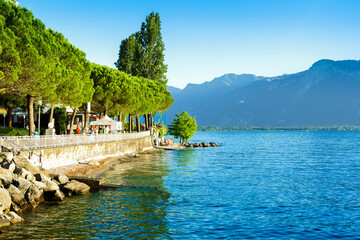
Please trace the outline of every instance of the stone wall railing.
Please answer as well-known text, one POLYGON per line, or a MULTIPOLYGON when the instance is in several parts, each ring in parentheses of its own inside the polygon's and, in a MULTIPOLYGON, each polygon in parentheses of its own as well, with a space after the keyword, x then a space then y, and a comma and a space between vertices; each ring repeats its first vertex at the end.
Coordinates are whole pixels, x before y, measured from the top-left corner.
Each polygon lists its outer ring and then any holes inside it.
POLYGON ((150 131, 144 131, 142 132, 130 133, 108 134, 95 134, 67 135, 57 135, 51 136, 47 135, 41 136, 4 136, 0 137, 0 144, 6 148, 15 151, 27 151, 39 149, 53 148, 62 147, 82 145, 104 143, 109 142, 113 142, 138 139, 150 136, 150 131))

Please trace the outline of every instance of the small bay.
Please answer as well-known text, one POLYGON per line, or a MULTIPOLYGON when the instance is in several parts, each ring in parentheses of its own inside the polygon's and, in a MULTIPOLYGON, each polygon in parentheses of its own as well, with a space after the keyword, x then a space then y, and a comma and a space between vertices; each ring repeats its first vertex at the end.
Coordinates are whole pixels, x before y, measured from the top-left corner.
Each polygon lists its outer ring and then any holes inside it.
POLYGON ((86 195, 70 197, 57 205, 42 205, 35 209, 22 214, 26 221, 5 229, 9 231, 1 235, 5 239, 224 239, 356 239, 360 237, 360 131, 261 131, 245 132, 197 132, 191 142, 216 142, 222 146, 215 148, 201 148, 143 154, 131 161, 115 165, 101 176, 108 183, 123 185, 120 189, 104 190, 86 195))

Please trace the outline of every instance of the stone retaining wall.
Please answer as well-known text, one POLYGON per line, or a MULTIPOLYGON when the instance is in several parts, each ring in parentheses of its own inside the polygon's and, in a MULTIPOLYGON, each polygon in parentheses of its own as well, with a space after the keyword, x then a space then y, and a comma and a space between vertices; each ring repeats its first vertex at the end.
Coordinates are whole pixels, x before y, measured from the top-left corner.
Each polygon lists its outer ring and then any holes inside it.
MULTIPOLYGON (((46 169, 68 165, 77 163, 82 162, 87 162, 94 159, 100 159, 113 156, 118 156, 126 154, 140 152, 152 148, 152 140, 150 136, 139 139, 133 140, 126 140, 122 141, 93 144, 74 146, 54 148, 45 149, 41 150, 34 150, 35 155, 34 153, 31 157, 31 161, 36 165, 40 166, 44 169, 46 169), (41 156, 41 160, 40 162, 39 156, 41 156)), ((21 155, 29 157, 29 152, 22 152, 21 155)))

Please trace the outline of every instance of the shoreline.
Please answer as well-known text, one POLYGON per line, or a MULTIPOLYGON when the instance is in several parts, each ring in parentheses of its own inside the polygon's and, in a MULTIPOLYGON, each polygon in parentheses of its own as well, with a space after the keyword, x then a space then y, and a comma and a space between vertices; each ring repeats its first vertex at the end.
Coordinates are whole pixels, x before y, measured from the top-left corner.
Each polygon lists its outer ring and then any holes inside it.
POLYGON ((110 157, 105 157, 99 160, 92 160, 86 163, 80 163, 57 167, 45 170, 48 174, 53 175, 63 174, 69 177, 73 176, 80 177, 96 178, 106 171, 112 166, 117 163, 120 163, 129 161, 133 158, 138 157, 142 154, 149 154, 157 151, 161 151, 161 149, 153 148, 137 153, 125 154, 120 156, 110 157))
POLYGON ((143 154, 149 154, 160 151, 171 150, 182 150, 187 148, 179 143, 175 143, 171 146, 154 146, 149 149, 140 152, 134 153, 125 154, 120 156, 110 157, 105 157, 98 160, 92 160, 86 163, 79 162, 79 163, 58 167, 53 168, 45 170, 49 175, 57 175, 62 174, 71 177, 71 176, 82 177, 94 178, 98 177, 105 172, 111 167, 115 164, 120 163, 131 161, 131 159, 139 157, 143 154))

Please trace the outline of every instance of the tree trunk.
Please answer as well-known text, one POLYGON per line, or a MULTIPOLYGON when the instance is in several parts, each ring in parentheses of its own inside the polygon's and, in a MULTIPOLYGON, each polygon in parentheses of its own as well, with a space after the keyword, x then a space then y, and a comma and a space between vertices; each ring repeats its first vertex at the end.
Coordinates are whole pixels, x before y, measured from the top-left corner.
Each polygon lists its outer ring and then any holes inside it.
POLYGON ((89 127, 89 114, 87 110, 87 104, 83 104, 84 114, 85 115, 84 124, 85 132, 88 133, 89 127))
POLYGON ((12 115, 13 107, 8 107, 7 110, 7 115, 8 113, 7 117, 8 127, 12 127, 12 115))
POLYGON ((34 118, 34 97, 29 95, 27 95, 28 112, 29 124, 29 134, 30 136, 34 136, 35 127, 34 118))
POLYGON ((145 123, 145 129, 146 131, 150 128, 149 127, 148 121, 147 114, 144 115, 145 123))
POLYGON ((154 126, 153 117, 153 113, 150 113, 149 116, 149 124, 152 128, 154 126))
POLYGON ((129 116, 129 133, 132 133, 132 117, 130 113, 129 116))
POLYGON ((76 107, 73 112, 72 119, 71 117, 70 127, 69 134, 72 135, 73 133, 73 124, 75 119, 76 113, 78 109, 76 107))
POLYGON ((121 122, 122 122, 122 112, 120 112, 118 117, 118 121, 121 122))
MULTIPOLYGON (((54 108, 55 108, 54 104, 51 104, 51 108, 50 112, 49 123, 53 123, 54 113, 54 108)), ((54 128, 54 125, 53 126, 54 128)))
POLYGON ((140 132, 141 131, 140 126, 140 119, 139 115, 136 115, 136 124, 137 132, 140 132))

